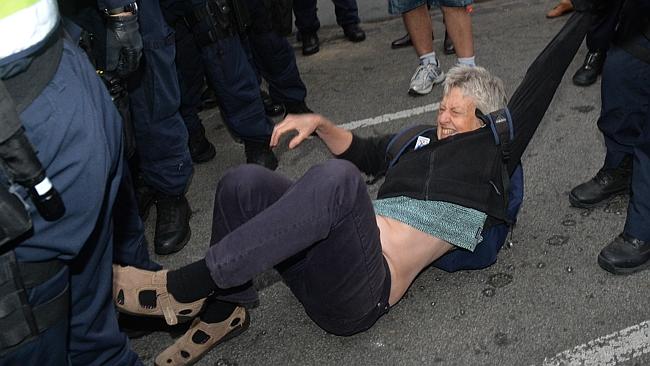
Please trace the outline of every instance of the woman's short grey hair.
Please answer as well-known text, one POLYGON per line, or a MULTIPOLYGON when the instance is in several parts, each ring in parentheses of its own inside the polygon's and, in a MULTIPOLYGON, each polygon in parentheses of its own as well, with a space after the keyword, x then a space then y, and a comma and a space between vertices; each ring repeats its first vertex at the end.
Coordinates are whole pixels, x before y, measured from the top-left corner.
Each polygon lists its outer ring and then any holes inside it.
POLYGON ((476 106, 480 111, 486 114, 503 108, 507 105, 507 99, 504 86, 501 79, 493 75, 484 68, 474 66, 459 65, 452 67, 448 72, 444 84, 444 95, 446 95, 454 88, 459 88, 465 96, 474 98, 476 106))

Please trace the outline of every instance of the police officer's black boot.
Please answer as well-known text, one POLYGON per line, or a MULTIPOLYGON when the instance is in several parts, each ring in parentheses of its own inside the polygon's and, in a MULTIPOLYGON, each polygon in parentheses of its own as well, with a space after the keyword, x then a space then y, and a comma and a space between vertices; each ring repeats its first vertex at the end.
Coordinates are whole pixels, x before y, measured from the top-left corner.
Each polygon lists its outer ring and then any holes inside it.
POLYGON ((205 135, 205 129, 201 124, 200 129, 195 131, 191 131, 189 135, 188 145, 192 161, 195 163, 202 163, 207 162, 213 159, 216 154, 216 150, 213 144, 208 141, 205 135))
POLYGON ((246 159, 246 163, 261 165, 271 170, 275 170, 278 165, 278 161, 275 155, 271 149, 269 145, 269 141, 255 141, 245 140, 244 143, 246 159))
POLYGON ((297 40, 302 43, 302 52, 305 56, 314 54, 319 52, 319 40, 318 36, 316 32, 310 33, 305 33, 297 32, 297 40))
POLYGON ((650 241, 643 241, 635 238, 623 232, 609 244, 602 249, 598 257, 598 264, 605 270, 614 274, 627 274, 636 272, 645 269, 650 268, 650 241))
POLYGON ((286 110, 286 114, 306 114, 313 113, 313 111, 308 107, 304 101, 300 102, 286 102, 285 105, 286 110))
POLYGON ((606 52, 600 50, 596 50, 596 51, 588 53, 583 64, 576 72, 573 77, 573 81, 575 85, 582 86, 588 86, 596 82, 598 76, 602 71, 603 66, 605 60, 606 52))
POLYGON ((350 24, 342 26, 343 31, 346 38, 352 42, 360 42, 365 40, 366 36, 365 31, 360 27, 358 23, 350 24))
POLYGON ((594 178, 575 187, 569 194, 569 200, 572 206, 582 208, 591 208, 611 197, 629 190, 631 181, 632 167, 631 156, 626 156, 621 164, 615 168, 601 168, 594 178))
POLYGON ((140 217, 144 222, 148 218, 150 207, 155 203, 156 191, 155 189, 146 183, 142 175, 143 174, 137 174, 135 180, 134 178, 135 191, 138 207, 140 217))
POLYGON ((156 198, 156 209, 157 213, 155 230, 154 245, 155 252, 160 255, 170 254, 179 251, 186 245, 190 238, 191 234, 189 223, 191 212, 189 204, 184 194, 174 196, 166 195, 159 193, 156 198))

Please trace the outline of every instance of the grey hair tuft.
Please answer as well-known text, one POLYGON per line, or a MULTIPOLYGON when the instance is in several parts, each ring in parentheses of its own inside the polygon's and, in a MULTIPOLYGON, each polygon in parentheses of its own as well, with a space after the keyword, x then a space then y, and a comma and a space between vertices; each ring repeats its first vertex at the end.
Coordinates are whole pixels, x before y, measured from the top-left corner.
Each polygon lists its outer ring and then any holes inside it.
POLYGON ((477 109, 486 114, 503 108, 507 105, 507 99, 504 86, 502 81, 499 77, 494 76, 483 67, 460 65, 456 65, 449 70, 445 79, 443 92, 445 96, 455 87, 460 89, 464 95, 475 99, 477 109))

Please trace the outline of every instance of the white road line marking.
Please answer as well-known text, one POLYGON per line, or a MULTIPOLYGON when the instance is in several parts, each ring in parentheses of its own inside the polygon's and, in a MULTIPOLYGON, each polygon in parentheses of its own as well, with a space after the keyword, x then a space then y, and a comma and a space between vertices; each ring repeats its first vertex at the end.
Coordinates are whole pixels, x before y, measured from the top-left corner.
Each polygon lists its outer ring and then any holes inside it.
POLYGON ((394 120, 406 118, 421 114, 438 110, 439 106, 439 103, 434 103, 423 106, 392 113, 390 113, 371 118, 361 120, 353 121, 339 125, 338 126, 345 129, 350 130, 376 125, 392 121, 394 120))
POLYGON ((559 353, 551 358, 546 358, 542 366, 568 365, 613 365, 650 353, 650 320, 638 324, 613 333, 608 335, 603 336, 569 350, 559 353))

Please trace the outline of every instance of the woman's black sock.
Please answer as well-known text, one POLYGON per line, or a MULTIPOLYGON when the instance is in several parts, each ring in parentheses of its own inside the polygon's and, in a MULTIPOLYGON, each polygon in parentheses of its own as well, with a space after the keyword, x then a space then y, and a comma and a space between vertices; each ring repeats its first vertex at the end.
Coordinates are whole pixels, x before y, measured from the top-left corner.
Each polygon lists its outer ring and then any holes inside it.
POLYGON ((237 304, 215 300, 211 300, 209 302, 200 316, 201 320, 207 323, 214 323, 221 322, 227 319, 233 312, 237 308, 237 304))
POLYGON ((218 289, 211 276, 204 258, 203 259, 167 273, 167 289, 172 296, 178 301, 184 303, 192 302, 206 297, 218 289))

